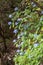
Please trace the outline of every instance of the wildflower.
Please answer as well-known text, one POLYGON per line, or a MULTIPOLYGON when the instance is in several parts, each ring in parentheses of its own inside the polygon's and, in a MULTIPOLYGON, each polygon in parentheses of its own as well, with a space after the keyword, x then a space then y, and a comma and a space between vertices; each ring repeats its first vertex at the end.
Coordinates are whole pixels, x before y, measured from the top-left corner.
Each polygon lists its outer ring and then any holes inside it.
POLYGON ((21 52, 20 55, 23 55, 25 53, 21 52))
POLYGON ((33 7, 36 7, 36 4, 33 4, 33 7))
POLYGON ((16 39, 14 39, 13 42, 16 42, 16 39))
POLYGON ((18 11, 18 7, 16 7, 15 6, 14 11, 18 11))
POLYGON ((15 22, 15 25, 18 25, 18 22, 15 22))
POLYGON ((19 38, 22 36, 18 35, 17 39, 21 39, 19 38))
POLYGON ((19 53, 21 51, 19 50, 15 51, 19 53))
POLYGON ((37 47, 38 45, 38 43, 36 43, 35 42, 34 47, 37 47))
POLYGON ((12 15, 10 13, 9 18, 12 18, 12 15))
POLYGON ((11 25, 11 22, 8 22, 8 25, 11 25))
POLYGON ((18 30, 16 29, 12 32, 16 34, 17 32, 18 34, 18 30))
POLYGON ((17 21, 21 21, 22 19, 23 18, 18 18, 17 21))

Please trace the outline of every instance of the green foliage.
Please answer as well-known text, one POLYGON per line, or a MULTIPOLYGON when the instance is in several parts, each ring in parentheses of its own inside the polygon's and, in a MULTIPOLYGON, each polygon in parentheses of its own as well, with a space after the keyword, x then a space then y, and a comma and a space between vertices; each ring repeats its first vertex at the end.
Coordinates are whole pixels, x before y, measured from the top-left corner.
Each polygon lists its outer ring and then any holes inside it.
MULTIPOLYGON (((1 12, 4 11, 4 9, 8 8, 7 9, 5 16, 6 17, 5 20, 3 16, 4 14, 3 12, 3 14, 1 18, 0 19, 1 22, 0 23, 1 26, 4 31, 4 34, 2 33, 5 37, 5 38, 8 37, 8 40, 12 39, 11 42, 14 38, 16 40, 13 41, 15 46, 19 48, 20 49, 16 51, 16 54, 14 58, 13 59, 15 63, 14 65, 41 65, 43 60, 43 6, 42 8, 43 4, 42 1, 38 0, 21 0, 16 2, 16 0, 11 0, 11 2, 14 2, 12 3, 8 2, 10 1, 7 2, 6 1, 5 4, 6 7, 2 7, 4 6, 2 6, 1 11, 1 12), (9 22, 6 22, 6 20, 6 19, 8 16, 9 14, 9 18, 7 19, 12 21, 9 22), (12 14, 10 16, 9 13, 10 13, 10 9, 12 14), (6 3, 8 4, 8 6, 7 6, 6 5, 6 3), (13 8, 14 6, 14 10, 12 10, 13 8), (2 17, 3 19, 3 20, 1 19, 2 17), (9 7, 9 3, 10 5, 9 7), (17 6, 18 4, 18 8, 17 6), (4 23, 3 21, 4 21, 5 21, 4 23)), ((3 3, 3 0, 2 2, 1 6, 2 5, 4 5, 3 3)), ((8 43, 7 39, 6 40, 8 43)), ((1 4, 1 0, 0 2, 1 4)))
POLYGON ((36 11, 41 11, 41 9, 40 8, 36 6, 37 7, 33 7, 30 2, 31 1, 29 1, 27 6, 26 6, 25 10, 21 11, 20 9, 12 14, 13 16, 12 21, 14 22, 13 26, 14 25, 14 29, 18 29, 17 39, 17 43, 16 41, 15 44, 17 47, 20 47, 20 51, 19 49, 13 60, 15 61, 15 65, 40 65, 43 59, 43 15, 39 16, 41 15, 36 11), (16 22, 17 24, 16 26, 15 24, 16 22), (31 10, 32 8, 32 12, 31 10))
POLYGON ((22 54, 20 54, 21 52, 17 55, 16 55, 14 59, 15 61, 15 65, 40 65, 41 60, 43 56, 43 44, 39 44, 38 46, 34 47, 34 44, 32 47, 30 44, 27 50, 24 51, 26 52, 22 51, 22 54), (23 54, 23 52, 24 52, 24 53, 23 54))

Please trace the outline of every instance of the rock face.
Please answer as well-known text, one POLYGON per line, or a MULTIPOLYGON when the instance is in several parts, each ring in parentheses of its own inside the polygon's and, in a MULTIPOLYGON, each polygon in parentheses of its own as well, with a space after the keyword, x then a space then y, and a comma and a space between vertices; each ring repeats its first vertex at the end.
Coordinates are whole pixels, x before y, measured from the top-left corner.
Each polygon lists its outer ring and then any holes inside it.
MULTIPOLYGON (((8 15, 13 12, 13 8, 14 6, 15 0, 0 0, 0 25, 3 29, 4 30, 6 31, 6 29, 9 30, 9 29, 8 25, 6 24, 12 19, 9 19, 8 15), (13 3, 13 1, 14 1, 14 2, 13 3)), ((9 32, 8 30, 8 35, 9 33, 9 32)))
POLYGON ((0 65, 1 65, 1 57, 0 59, 0 65))
POLYGON ((12 3, 13 5, 13 0, 6 0, 8 1, 4 0, 0 0, 0 11, 3 12, 8 12, 12 10, 12 5, 13 7, 12 3))
POLYGON ((19 5, 19 4, 16 3, 20 3, 21 0, 17 1, 19 0, 0 0, 0 21, 3 22, 1 21, 5 22, 9 21, 9 19, 8 15, 12 13, 13 12, 15 7, 19 5))
POLYGON ((0 0, 0 21, 4 21, 2 22, 8 21, 8 14, 12 12, 13 10, 13 5, 12 7, 13 2, 9 0, 5 1, 7 0, 0 0))

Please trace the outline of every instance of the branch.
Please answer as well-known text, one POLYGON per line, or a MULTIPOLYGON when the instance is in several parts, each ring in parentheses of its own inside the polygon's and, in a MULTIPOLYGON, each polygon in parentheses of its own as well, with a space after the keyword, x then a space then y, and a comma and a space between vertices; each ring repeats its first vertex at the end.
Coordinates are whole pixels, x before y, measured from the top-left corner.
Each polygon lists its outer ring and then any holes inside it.
POLYGON ((7 50, 6 41, 4 34, 4 32, 1 27, 0 25, 0 35, 3 39, 5 51, 7 50))

